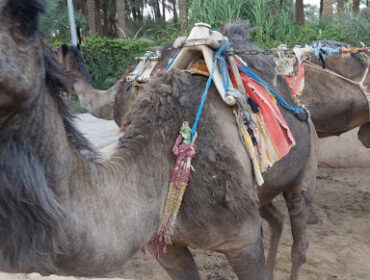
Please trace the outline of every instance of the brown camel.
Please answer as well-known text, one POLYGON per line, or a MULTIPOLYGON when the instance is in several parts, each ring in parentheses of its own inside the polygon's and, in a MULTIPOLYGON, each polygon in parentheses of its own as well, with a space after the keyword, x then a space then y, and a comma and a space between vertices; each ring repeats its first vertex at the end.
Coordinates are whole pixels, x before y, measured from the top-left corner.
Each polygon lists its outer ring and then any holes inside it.
MULTIPOLYGON (((370 100, 366 99, 365 90, 370 97, 370 73, 367 72, 369 67, 369 59, 359 54, 343 55, 334 55, 326 57, 326 68, 352 81, 359 82, 367 75, 363 84, 365 89, 339 77, 321 68, 321 64, 315 57, 311 58, 312 62, 316 65, 306 64, 305 69, 305 86, 302 97, 298 97, 303 104, 307 104, 311 113, 311 117, 319 137, 324 137, 338 135, 354 128, 360 126, 359 138, 367 148, 370 146, 369 105, 370 100)), ((334 45, 341 46, 344 44, 335 42, 334 45)))
MULTIPOLYGON (((195 77, 180 71, 172 71, 159 76, 137 91, 123 122, 125 131, 114 154, 108 161, 99 160, 87 141, 74 127, 72 118, 58 96, 59 89, 67 90, 74 78, 73 74, 63 71, 43 46, 37 31, 38 15, 45 8, 42 0, 0 0, 0 86, 2 97, 0 101, 0 269, 15 272, 39 271, 45 274, 100 275, 116 269, 150 240, 158 228, 165 201, 171 169, 175 161, 170 149, 184 119, 193 122, 205 81, 203 77, 195 77)), ((187 245, 220 252, 226 255, 239 279, 266 279, 265 273, 258 200, 255 193, 253 175, 247 154, 239 139, 238 129, 229 108, 220 99, 212 86, 199 124, 198 153, 193 162, 194 169, 178 217, 173 238, 173 245, 169 246, 167 254, 161 254, 159 261, 173 279, 201 279, 187 245)), ((280 108, 297 142, 289 154, 273 166, 265 175, 265 183, 259 190, 260 205, 267 205, 276 196, 283 193, 289 210, 293 234, 292 260, 293 264, 291 279, 297 279, 299 268, 304 261, 307 244, 305 231, 310 212, 317 164, 315 131, 311 123, 298 121, 294 116, 280 108)), ((258 62, 271 82, 273 75, 273 62, 269 57, 258 62)), ((288 102, 293 102, 284 81, 279 79, 279 89, 288 102)))
POLYGON ((75 81, 72 86, 72 88, 78 96, 80 101, 80 104, 92 114, 97 117, 110 120, 113 119, 113 112, 112 103, 118 89, 122 87, 123 79, 118 80, 115 85, 106 90, 99 90, 95 88, 92 80, 89 74, 87 67, 81 54, 78 46, 68 45, 64 44, 59 47, 53 48, 54 53, 58 62, 64 65, 66 70, 82 74, 76 77, 75 81))
POLYGON ((358 137, 363 144, 368 148, 370 148, 370 122, 367 123, 361 126, 360 127, 358 134, 358 137))
MULTIPOLYGON (((358 136, 361 141, 366 147, 370 147, 370 129, 368 124, 370 115, 369 108, 369 102, 364 94, 364 90, 357 85, 351 83, 322 69, 321 64, 315 57, 312 57, 311 62, 316 65, 306 64, 305 71, 305 87, 303 92, 303 96, 299 98, 302 104, 307 104, 311 113, 311 117, 319 137, 326 137, 340 134, 360 126, 360 132, 358 136)), ((78 79, 76 90, 86 108, 90 111, 92 106, 93 108, 102 107, 97 111, 93 111, 95 116, 108 119, 112 119, 112 115, 119 126, 122 113, 122 109, 116 110, 112 114, 112 107, 106 103, 110 103, 112 97, 117 96, 116 102, 120 102, 120 95, 125 94, 127 86, 125 78, 132 69, 131 67, 114 86, 105 91, 99 91, 95 89, 91 83, 87 83, 86 80, 78 79)), ((368 64, 360 54, 353 54, 351 55, 332 55, 326 58, 326 68, 346 78, 358 82, 363 78, 368 64)), ((58 61, 64 64, 68 70, 73 70, 81 72, 84 76, 83 58, 76 47, 65 45, 59 48, 58 55, 58 61)), ((167 61, 173 56, 176 50, 168 51, 168 48, 164 48, 161 61, 162 67, 166 66, 167 61)), ((364 82, 364 86, 368 88, 366 92, 370 92, 370 72, 364 82)), ((326 41, 333 45, 340 46, 346 46, 347 44, 338 42, 326 41)), ((248 48, 248 43, 240 44, 240 48, 244 49, 248 48)), ((242 28, 239 28, 234 31, 241 33, 242 28)), ((248 60, 247 55, 244 59, 248 60)))

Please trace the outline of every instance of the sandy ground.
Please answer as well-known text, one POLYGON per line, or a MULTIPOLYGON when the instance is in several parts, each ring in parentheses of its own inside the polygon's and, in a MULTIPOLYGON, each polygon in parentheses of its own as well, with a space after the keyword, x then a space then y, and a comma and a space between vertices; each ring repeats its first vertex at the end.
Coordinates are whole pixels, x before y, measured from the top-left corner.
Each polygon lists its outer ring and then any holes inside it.
MULTIPOLYGON (((317 187, 315 197, 315 208, 320 222, 316 225, 309 225, 307 230, 310 246, 307 256, 307 262, 301 268, 300 279, 310 280, 315 279, 346 280, 370 280, 370 167, 363 168, 334 168, 320 167, 317 177, 317 187)), ((152 256, 148 261, 143 261, 141 253, 130 259, 120 271, 106 276, 140 280, 171 280, 152 256)), ((201 250, 192 250, 203 280, 220 280, 237 279, 226 259, 223 255, 201 250)), ((274 202, 285 214, 285 220, 284 229, 278 252, 275 274, 275 279, 287 279, 290 271, 290 250, 292 241, 288 216, 282 197, 278 197, 274 202)), ((82 130, 94 139, 94 145, 99 148, 110 147, 112 139, 108 140, 106 132, 102 137, 100 128, 105 130, 118 139, 118 130, 113 123, 84 122, 91 117, 83 117, 82 130)), ((55 277, 41 278, 36 274, 28 276, 0 274, 0 280, 23 280, 27 279, 46 280, 69 280, 82 278, 65 278, 55 277)), ((269 238, 268 227, 264 223, 264 240, 266 250, 269 238)), ((343 151, 349 151, 342 148, 349 143, 344 142, 343 146, 335 139, 336 146, 343 151)), ((365 154, 365 165, 368 151, 359 152, 358 157, 365 154)), ((329 144, 321 150, 326 151, 330 148, 329 144)), ((341 156, 341 161, 346 160, 341 156)), ((354 140, 350 140, 352 146, 354 140)))

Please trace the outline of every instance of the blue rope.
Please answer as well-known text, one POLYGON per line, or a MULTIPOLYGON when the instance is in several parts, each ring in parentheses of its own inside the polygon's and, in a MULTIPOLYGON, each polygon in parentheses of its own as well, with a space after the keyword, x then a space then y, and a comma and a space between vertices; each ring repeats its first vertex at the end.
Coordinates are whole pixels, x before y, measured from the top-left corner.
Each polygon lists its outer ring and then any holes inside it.
MULTIPOLYGON (((208 91, 212 81, 212 77, 217 66, 218 62, 223 61, 221 60, 225 61, 223 57, 221 55, 227 46, 226 42, 222 42, 220 47, 216 52, 214 56, 213 65, 212 69, 206 84, 206 87, 202 95, 201 102, 198 108, 198 109, 195 121, 192 127, 191 140, 192 140, 196 132, 198 123, 199 120, 203 109, 204 103, 206 99, 208 91)), ((225 64, 226 66, 226 61, 225 64)))
POLYGON ((224 87, 225 91, 227 92, 229 91, 230 83, 230 78, 228 72, 227 64, 225 58, 221 56, 217 57, 217 58, 220 65, 220 70, 224 87))
POLYGON ((165 69, 167 71, 170 67, 176 58, 180 51, 180 49, 179 49, 174 56, 169 62, 165 69))
POLYGON ((239 61, 237 57, 236 58, 241 66, 241 68, 238 64, 238 70, 242 72, 256 81, 261 84, 265 86, 274 96, 281 105, 291 112, 296 115, 302 111, 302 109, 298 107, 294 107, 292 106, 288 103, 280 96, 265 82, 254 73, 251 69, 246 66, 240 61, 239 61))

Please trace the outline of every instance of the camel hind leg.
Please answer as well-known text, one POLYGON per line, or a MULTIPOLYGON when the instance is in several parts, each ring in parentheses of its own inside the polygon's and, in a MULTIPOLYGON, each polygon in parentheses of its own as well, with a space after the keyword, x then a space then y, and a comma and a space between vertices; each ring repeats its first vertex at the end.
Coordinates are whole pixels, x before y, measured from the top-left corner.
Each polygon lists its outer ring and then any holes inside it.
POLYGON ((298 280, 298 273, 301 266, 306 260, 306 252, 308 248, 308 241, 306 235, 306 228, 308 223, 315 223, 317 218, 314 212, 312 204, 313 194, 315 188, 317 168, 318 165, 317 140, 316 134, 312 130, 311 137, 311 151, 309 159, 302 173, 292 186, 284 193, 284 197, 289 213, 291 224, 291 228, 293 239, 293 243, 291 251, 292 266, 290 280, 298 280))
POLYGON ((200 276, 195 262, 192 255, 189 250, 185 245, 173 243, 172 245, 167 246, 167 253, 161 253, 158 261, 161 266, 165 269, 172 279, 177 280, 200 280, 200 276))
POLYGON ((270 228, 270 239, 268 256, 266 262, 266 273, 269 279, 273 279, 273 273, 275 262, 278 247, 283 227, 284 216, 271 202, 260 207, 260 216, 265 219, 268 223, 270 228))

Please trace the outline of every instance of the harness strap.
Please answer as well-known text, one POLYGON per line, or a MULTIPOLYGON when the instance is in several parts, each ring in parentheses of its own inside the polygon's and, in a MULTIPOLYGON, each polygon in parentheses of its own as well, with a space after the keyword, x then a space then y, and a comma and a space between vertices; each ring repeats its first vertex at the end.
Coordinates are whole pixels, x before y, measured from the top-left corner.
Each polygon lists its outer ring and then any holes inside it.
POLYGON ((326 72, 344 80, 350 83, 358 86, 362 91, 364 95, 368 102, 369 108, 369 121, 370 119, 370 92, 367 91, 367 87, 364 84, 366 78, 368 74, 370 65, 370 61, 369 57, 365 55, 367 59, 367 67, 364 72, 362 79, 359 81, 355 81, 345 77, 331 70, 326 68, 324 69, 321 67, 315 64, 310 61, 306 60, 306 64, 316 69, 326 72))

